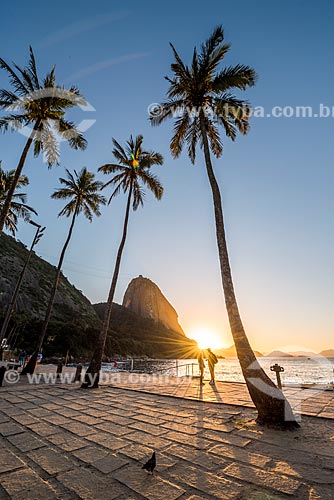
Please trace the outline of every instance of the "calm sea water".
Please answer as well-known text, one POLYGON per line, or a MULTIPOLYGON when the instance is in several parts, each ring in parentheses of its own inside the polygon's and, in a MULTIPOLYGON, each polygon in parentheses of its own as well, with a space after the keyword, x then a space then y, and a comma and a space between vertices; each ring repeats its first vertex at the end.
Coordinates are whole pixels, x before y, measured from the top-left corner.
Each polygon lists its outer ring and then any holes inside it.
MULTIPOLYGON (((332 384, 334 381, 334 358, 321 358, 258 358, 259 362, 267 374, 276 382, 276 374, 270 370, 271 366, 277 363, 284 368, 284 372, 280 374, 283 384, 332 384)), ((133 367, 134 371, 149 373, 157 373, 182 376, 189 374, 198 375, 198 364, 196 359, 191 360, 133 360, 133 367)), ((220 359, 215 368, 216 379, 221 381, 244 382, 239 363, 237 358, 220 359)), ((119 369, 130 369, 130 362, 117 364, 119 369)), ((113 369, 112 365, 106 364, 102 367, 106 370, 113 369)), ((206 365, 205 374, 205 378, 210 378, 209 370, 206 365)))

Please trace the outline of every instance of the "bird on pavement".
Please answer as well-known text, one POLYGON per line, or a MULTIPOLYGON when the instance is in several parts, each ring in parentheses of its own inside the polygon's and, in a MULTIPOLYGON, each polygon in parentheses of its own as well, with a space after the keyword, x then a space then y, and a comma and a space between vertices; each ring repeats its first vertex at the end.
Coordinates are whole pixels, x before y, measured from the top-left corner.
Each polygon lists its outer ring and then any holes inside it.
POLYGON ((153 472, 156 466, 156 456, 155 452, 153 452, 152 457, 143 465, 142 469, 144 469, 151 473, 153 476, 153 472))

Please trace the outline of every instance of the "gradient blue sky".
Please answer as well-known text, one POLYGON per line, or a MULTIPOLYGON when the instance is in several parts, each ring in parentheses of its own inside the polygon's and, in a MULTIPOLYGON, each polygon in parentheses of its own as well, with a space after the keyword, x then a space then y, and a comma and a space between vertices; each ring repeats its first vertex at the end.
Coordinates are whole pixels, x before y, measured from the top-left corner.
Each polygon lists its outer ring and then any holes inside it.
MULTIPOLYGON (((122 143, 132 134, 143 133, 146 147, 162 152, 165 158, 164 166, 156 169, 166 189, 160 204, 147 195, 146 207, 131 215, 130 228, 115 300, 121 303, 128 281, 141 273, 157 284, 179 313, 179 319, 186 332, 201 328, 215 331, 224 346, 232 343, 224 306, 215 238, 212 203, 201 150, 193 167, 185 153, 176 161, 172 159, 169 150, 171 123, 153 129, 148 122, 147 106, 164 98, 167 84, 163 77, 170 72, 172 57, 168 42, 172 41, 183 58, 189 61, 194 46, 206 39, 217 24, 224 25, 226 40, 233 43, 225 64, 252 64, 259 76, 257 86, 242 94, 255 106, 264 106, 267 114, 273 106, 313 106, 316 113, 320 103, 334 107, 333 27, 334 9, 331 0, 238 1, 179 2, 127 1, 66 2, 61 0, 55 3, 35 2, 6 3, 6 14, 0 22, 2 59, 24 65, 27 61, 29 44, 33 46, 41 76, 55 64, 58 83, 77 85, 95 110, 71 114, 76 120, 95 119, 96 123, 87 131, 88 149, 84 152, 71 151, 65 144, 61 145, 61 167, 48 170, 42 159, 29 155, 25 170, 30 179, 29 202, 40 214, 38 221, 48 227, 36 253, 55 264, 68 229, 68 220, 56 217, 63 204, 49 198, 65 168, 72 170, 86 166, 94 172, 102 164, 112 161, 112 136, 122 143)), ((334 118, 252 118, 250 133, 233 143, 226 139, 223 157, 213 162, 222 191, 228 242, 236 291, 245 328, 253 346, 264 351, 292 344, 317 350, 334 347, 333 168, 334 118)), ((91 224, 82 217, 78 221, 64 267, 64 273, 92 302, 105 301, 121 232, 125 203, 121 195, 111 206, 103 209, 103 215, 91 224)), ((15 168, 25 140, 19 133, 0 135, 0 158, 5 169, 15 168)), ((27 245, 32 241, 33 227, 20 223, 17 237, 27 245)), ((7 75, 0 72, 0 86, 8 87, 7 75)))

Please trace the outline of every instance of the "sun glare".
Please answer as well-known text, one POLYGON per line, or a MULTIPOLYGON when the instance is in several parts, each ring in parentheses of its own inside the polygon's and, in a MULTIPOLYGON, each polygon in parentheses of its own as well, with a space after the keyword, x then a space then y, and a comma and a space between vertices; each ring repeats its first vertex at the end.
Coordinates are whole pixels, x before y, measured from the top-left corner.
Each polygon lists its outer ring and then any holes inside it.
POLYGON ((199 349, 204 349, 209 347, 212 349, 216 349, 226 347, 223 339, 222 335, 215 331, 207 328, 203 328, 197 327, 199 328, 195 328, 188 332, 187 336, 198 342, 199 349))

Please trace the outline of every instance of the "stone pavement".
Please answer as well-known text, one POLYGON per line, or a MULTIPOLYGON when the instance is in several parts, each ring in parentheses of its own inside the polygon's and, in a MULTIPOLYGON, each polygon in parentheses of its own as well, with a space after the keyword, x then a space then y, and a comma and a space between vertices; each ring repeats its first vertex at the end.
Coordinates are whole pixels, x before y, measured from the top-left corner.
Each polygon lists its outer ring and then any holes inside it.
POLYGON ((91 500, 108 499, 131 500, 193 500, 214 499, 275 500, 293 498, 300 500, 332 500, 334 489, 334 436, 333 421, 325 418, 303 417, 301 428, 296 431, 284 432, 261 428, 254 423, 255 409, 228 404, 215 404, 107 386, 94 390, 82 390, 76 385, 21 385, 0 388, 0 499, 27 500, 76 499, 91 500), (157 467, 153 477, 142 470, 142 464, 150 457, 153 450, 157 452, 157 467))
MULTIPOLYGON (((175 377, 160 375, 153 375, 115 372, 110 374, 106 379, 106 383, 121 388, 134 390, 161 395, 168 395, 179 398, 183 398, 214 403, 220 403, 244 406, 254 408, 245 383, 225 382, 216 382, 215 386, 210 385, 209 381, 205 381, 205 385, 201 386, 198 378, 184 377, 175 377)), ((299 387, 284 387, 283 391, 290 403, 296 414, 315 416, 334 419, 334 390, 326 390, 319 388, 306 389, 299 387)))

